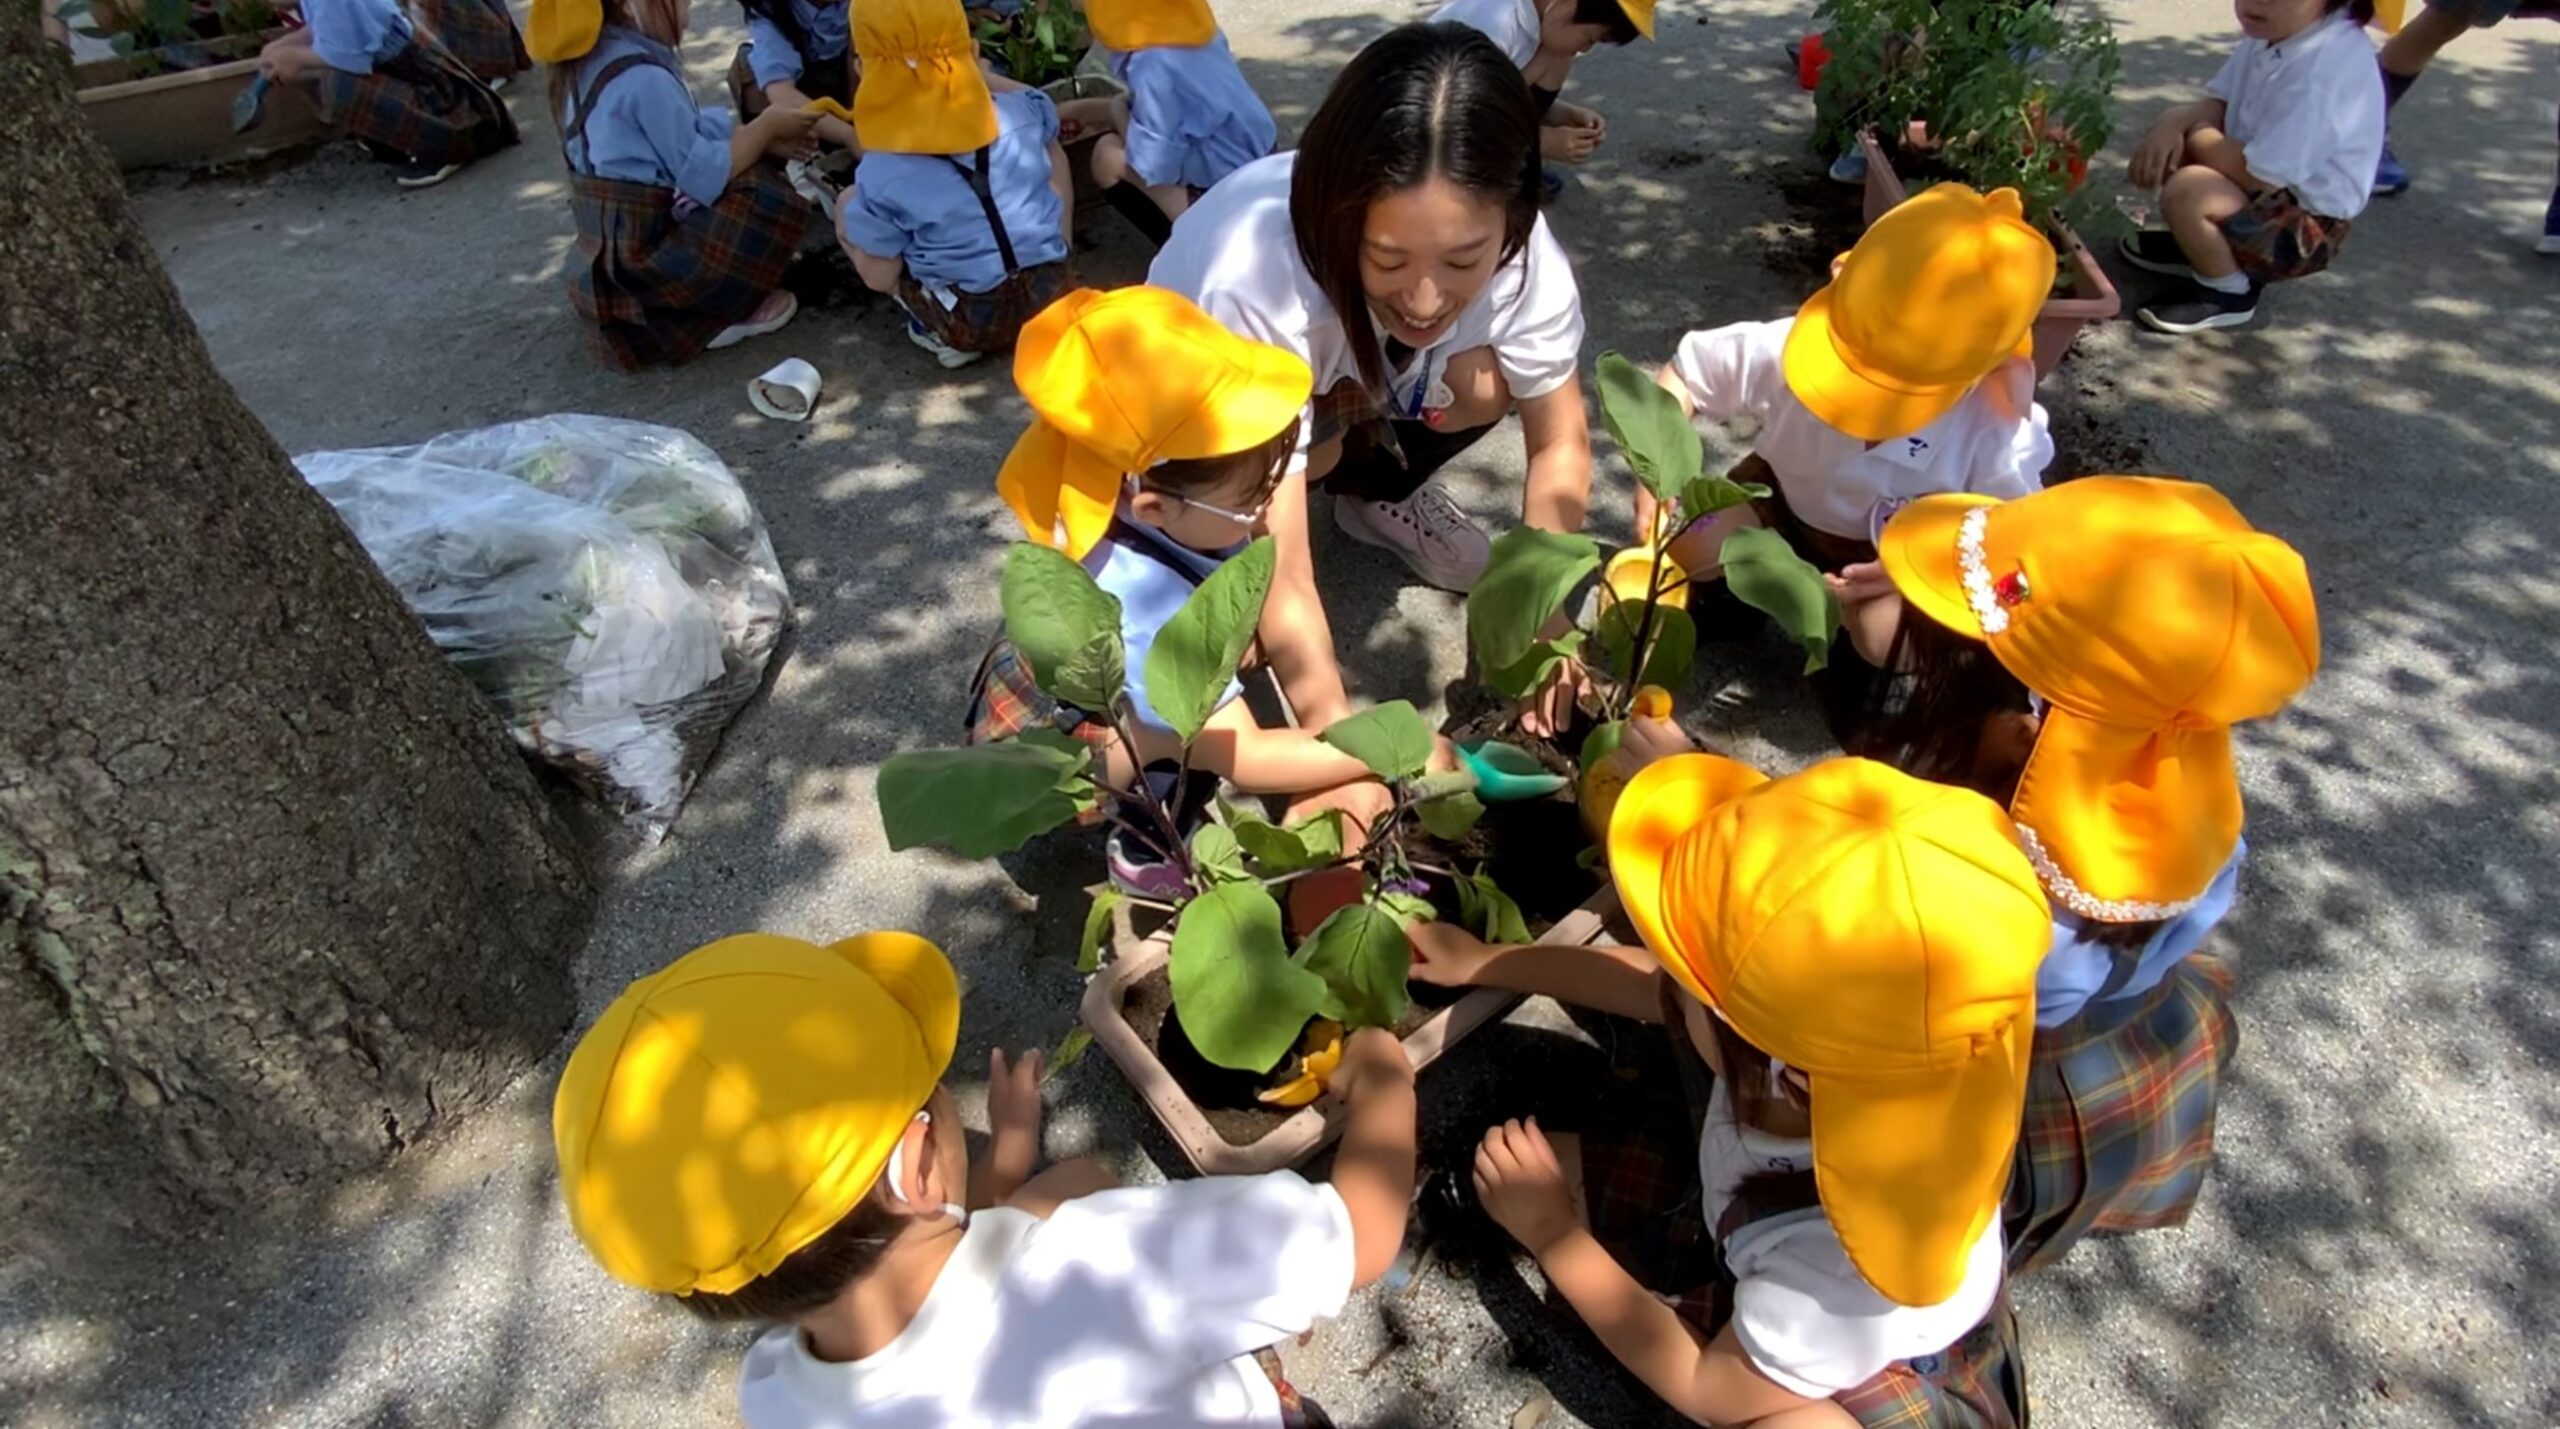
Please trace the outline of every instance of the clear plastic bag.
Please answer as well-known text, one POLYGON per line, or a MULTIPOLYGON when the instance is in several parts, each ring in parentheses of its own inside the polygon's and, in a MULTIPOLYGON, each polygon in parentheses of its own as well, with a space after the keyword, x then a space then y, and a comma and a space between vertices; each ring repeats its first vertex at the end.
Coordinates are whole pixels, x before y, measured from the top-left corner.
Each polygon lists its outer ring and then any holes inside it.
POLYGON ((571 776, 653 840, 664 833, 729 722, 755 692, 788 618, 788 592, 764 525, 736 480, 709 447, 681 430, 601 416, 557 415, 437 437, 421 446, 307 454, 295 460, 306 479, 333 506, 450 658, 492 699, 521 745, 571 776))

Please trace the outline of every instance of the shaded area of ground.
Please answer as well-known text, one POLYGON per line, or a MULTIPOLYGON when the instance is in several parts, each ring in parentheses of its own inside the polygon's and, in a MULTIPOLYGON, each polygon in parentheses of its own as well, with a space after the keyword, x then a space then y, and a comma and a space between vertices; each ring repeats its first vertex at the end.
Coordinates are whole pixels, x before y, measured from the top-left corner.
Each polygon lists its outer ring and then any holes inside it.
MULTIPOLYGON (((2536 899, 2559 861, 2560 395, 2552 386, 2560 269, 2524 242, 2548 190, 2554 27, 2516 23, 2457 44, 2402 111, 2399 140, 2419 188, 2361 219, 2337 271, 2272 295, 2263 329, 2180 343, 2110 324, 2046 385, 2068 474, 2128 468, 2207 477, 2307 552, 2322 596, 2328 666, 2309 699, 2244 741, 2254 852, 2242 910, 2218 947, 2242 969, 2244 1036, 2214 1184, 2188 1230, 2095 1246, 2020 1292, 2039 1411, 2064 1426, 2558 1423, 2560 944, 2536 899)), ((570 243, 560 166, 532 84, 513 95, 529 143, 436 190, 406 195, 346 158, 142 191, 143 216, 227 375, 291 450, 395 442, 541 411, 588 410, 683 425, 718 447, 758 499, 794 588, 801 632, 666 846, 628 862, 580 971, 587 1009, 696 942, 750 925, 815 936, 888 925, 928 930, 953 949, 970 991, 956 1086, 974 1104, 987 1046, 1054 1045, 1073 1021, 1072 923, 1093 865, 1062 843, 1002 869, 885 850, 870 780, 887 753, 954 737, 966 675, 995 622, 994 572, 1010 526, 987 486, 1024 413, 1000 364, 940 373, 863 297, 678 372, 621 378, 589 360, 557 294, 570 243), (748 376, 795 353, 827 373, 827 399, 806 427, 764 422, 742 400, 748 376)), ((543 1079, 315 1225, 170 1268, 158 1295, 105 1298, 77 1280, 0 1273, 0 1417, 12 1423, 726 1423, 739 1332, 711 1330, 604 1281, 554 1212, 543 1079)), ((1551 212, 1586 289, 1592 347, 1659 358, 1686 328, 1786 311, 1820 258, 1806 102, 1775 55, 1811 8, 1760 0, 1670 0, 1655 45, 1593 57, 1574 91, 1610 116, 1611 142, 1551 212)), ((1563 1423, 1648 1424, 1658 1418, 1571 1326, 1544 1312, 1526 1272, 1419 1235, 1411 1285, 1370 1295, 1290 1361, 1346 1424, 1497 1425, 1544 1392, 1563 1423)), ((1488 1119, 1622 1091, 1604 1049, 1625 1032, 1535 1003, 1424 1079, 1426 1151, 1452 1165, 1488 1119)), ((1337 631, 1362 694, 1434 703, 1464 670, 1457 603, 1319 530, 1337 631)), ((1319 0, 1230 0, 1219 8, 1249 73, 1293 133, 1344 56, 1408 7, 1319 0)), ((1702 731, 1742 756, 1782 769, 1829 751, 1784 650, 1710 644, 1688 706, 1702 731)), ((2201 84, 2229 42, 2229 11, 2205 0, 2117 1, 2126 59, 2118 156, 2150 113, 2201 84)), ((1094 1057, 1054 1081, 1050 1152, 1098 1151, 1135 1178, 1176 1163, 1114 1071, 1094 1057)), ((1453 486, 1488 521, 1515 516, 1520 444, 1507 428, 1462 461, 1453 486)), ((1100 283, 1136 279, 1144 257, 1117 218, 1100 214, 1081 264, 1100 283)), ((689 59, 711 95, 737 26, 706 7, 689 59)), ((1628 483, 1612 466, 1595 501, 1595 530, 1624 537, 1628 483)))

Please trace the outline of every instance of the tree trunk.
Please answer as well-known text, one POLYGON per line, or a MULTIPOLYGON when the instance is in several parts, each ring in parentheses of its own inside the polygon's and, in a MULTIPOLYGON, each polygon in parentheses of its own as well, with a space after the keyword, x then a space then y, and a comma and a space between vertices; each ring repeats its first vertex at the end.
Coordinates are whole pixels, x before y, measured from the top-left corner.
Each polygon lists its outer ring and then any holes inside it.
MULTIPOLYGON (((172 1231, 208 1210, 282 1209, 488 1101, 546 1054, 573 1018, 571 966, 591 916, 593 887, 579 854, 490 709, 442 658, 355 541, 223 380, 129 209, 116 171, 77 110, 62 53, 39 39, 35 0, 0 3, 0 459, 0 1047, 0 1217, 38 1252, 116 1232, 172 1231)), ((383 363, 391 399, 400 347, 388 333, 377 349, 314 358, 383 363)))

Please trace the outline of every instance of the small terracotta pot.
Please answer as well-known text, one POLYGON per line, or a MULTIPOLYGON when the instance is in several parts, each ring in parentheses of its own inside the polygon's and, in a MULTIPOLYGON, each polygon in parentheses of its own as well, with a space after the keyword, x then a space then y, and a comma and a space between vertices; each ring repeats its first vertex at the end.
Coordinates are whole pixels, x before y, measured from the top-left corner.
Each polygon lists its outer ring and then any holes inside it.
MULTIPOLYGON (((1344 1105, 1329 1094, 1289 1116, 1259 1141, 1241 1146, 1225 1141, 1129 1022, 1123 1010, 1131 987, 1165 963, 1169 953, 1170 931, 1141 937, 1134 931, 1125 902, 1112 915, 1112 958, 1088 986, 1081 1005, 1082 1020, 1196 1169, 1206 1175, 1257 1174, 1296 1165, 1317 1153, 1340 1134, 1344 1105)), ((1523 995, 1494 989, 1477 989, 1445 1007, 1404 1038, 1405 1052, 1418 1074, 1462 1039, 1507 1012, 1523 995)), ((1615 892, 1605 889, 1557 922, 1539 941, 1547 944, 1596 942, 1616 904, 1615 892)))

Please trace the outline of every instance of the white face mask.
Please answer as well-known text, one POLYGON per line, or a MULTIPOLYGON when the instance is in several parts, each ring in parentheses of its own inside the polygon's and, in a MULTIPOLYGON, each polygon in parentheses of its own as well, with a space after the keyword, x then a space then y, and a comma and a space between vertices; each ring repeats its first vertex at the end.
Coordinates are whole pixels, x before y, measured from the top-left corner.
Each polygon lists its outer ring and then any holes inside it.
MULTIPOLYGON (((885 1170, 886 1181, 890 1195, 901 1204, 911 1204, 904 1190, 905 1170, 903 1155, 904 1139, 903 1134, 893 1148, 885 1170)), ((964 1227, 968 1220, 968 1211, 963 1207, 954 1203, 944 1202, 939 1211, 964 1227)), ((932 1119, 929 1111, 919 1110, 913 1122, 930 1127, 932 1119)))

